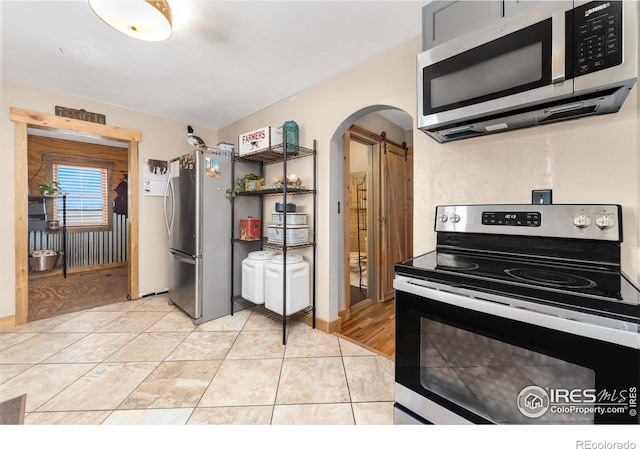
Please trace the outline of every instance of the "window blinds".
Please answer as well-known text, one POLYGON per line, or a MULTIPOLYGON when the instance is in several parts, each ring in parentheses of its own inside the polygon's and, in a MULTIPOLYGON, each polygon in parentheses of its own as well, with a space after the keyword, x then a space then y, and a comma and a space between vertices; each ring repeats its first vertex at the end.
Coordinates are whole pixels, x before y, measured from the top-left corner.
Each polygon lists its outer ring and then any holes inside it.
MULTIPOLYGON (((104 168, 87 167, 67 165, 54 163, 52 166, 54 179, 58 181, 67 198, 67 226, 81 226, 108 225, 108 170, 104 168)), ((62 198, 58 198, 54 206, 54 218, 62 221, 62 198)))

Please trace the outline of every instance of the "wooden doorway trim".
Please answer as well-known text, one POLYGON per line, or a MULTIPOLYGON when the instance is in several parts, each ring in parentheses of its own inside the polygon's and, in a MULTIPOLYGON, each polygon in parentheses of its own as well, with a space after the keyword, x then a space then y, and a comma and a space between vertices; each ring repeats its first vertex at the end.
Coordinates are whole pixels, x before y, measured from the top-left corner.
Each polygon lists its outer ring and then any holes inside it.
POLYGON ((344 262, 343 272, 344 278, 343 286, 344 302, 344 309, 340 315, 342 323, 350 318, 350 269, 349 265, 350 249, 350 240, 349 225, 351 201, 350 164, 350 143, 351 139, 349 130, 343 136, 343 227, 343 242, 344 252, 343 256, 344 262))
POLYGON ((28 211, 26 199, 29 193, 28 182, 28 155, 27 140, 28 128, 35 128, 53 131, 63 131, 82 136, 97 137, 108 141, 128 142, 129 197, 128 202, 129 208, 128 217, 129 237, 128 241, 129 261, 128 289, 130 298, 139 297, 139 248, 138 193, 139 177, 138 144, 141 140, 141 132, 117 127, 14 108, 10 108, 10 119, 14 122, 15 146, 15 238, 16 309, 15 325, 24 324, 28 322, 28 211))

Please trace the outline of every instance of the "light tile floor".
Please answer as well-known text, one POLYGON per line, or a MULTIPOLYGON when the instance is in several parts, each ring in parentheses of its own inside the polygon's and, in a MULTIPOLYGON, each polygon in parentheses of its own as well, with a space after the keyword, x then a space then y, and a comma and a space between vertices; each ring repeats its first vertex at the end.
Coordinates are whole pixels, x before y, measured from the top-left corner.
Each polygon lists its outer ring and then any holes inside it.
POLYGON ((246 310, 196 326, 185 313, 168 303, 165 294, 37 321, 20 326, 0 328, 0 401, 27 393, 25 424, 187 424, 314 425, 393 424, 393 362, 335 335, 330 335, 299 322, 292 323, 286 345, 282 344, 282 325, 259 314, 246 310))

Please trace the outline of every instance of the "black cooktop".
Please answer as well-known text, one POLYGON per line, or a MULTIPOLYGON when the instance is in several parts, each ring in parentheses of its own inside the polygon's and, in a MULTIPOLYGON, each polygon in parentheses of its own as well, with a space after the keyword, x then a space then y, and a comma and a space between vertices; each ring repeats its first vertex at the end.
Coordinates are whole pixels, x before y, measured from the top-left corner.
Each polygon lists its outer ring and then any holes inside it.
POLYGON ((475 252, 460 251, 454 250, 437 250, 396 264, 396 273, 419 279, 502 295, 512 296, 540 303, 597 314, 640 324, 640 291, 622 272, 614 268, 603 266, 581 266, 557 260, 549 260, 475 252))

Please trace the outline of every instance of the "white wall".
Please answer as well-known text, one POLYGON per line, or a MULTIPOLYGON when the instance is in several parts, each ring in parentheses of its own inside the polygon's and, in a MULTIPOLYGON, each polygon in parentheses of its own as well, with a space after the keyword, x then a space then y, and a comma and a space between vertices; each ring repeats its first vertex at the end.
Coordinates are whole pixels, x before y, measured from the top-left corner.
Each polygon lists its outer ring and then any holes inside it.
MULTIPOLYGON (((407 131, 383 117, 383 116, 377 113, 369 114, 357 120, 356 124, 368 130, 378 133, 385 132, 387 139, 399 144, 406 143, 408 147, 411 147, 413 143, 413 134, 412 130, 407 131)), ((407 117, 411 117, 408 113, 407 117)))
MULTIPOLYGON (((622 267, 638 281, 638 208, 639 204, 638 185, 639 162, 638 155, 638 131, 639 123, 637 86, 617 114, 582 119, 506 133, 490 137, 473 139, 440 145, 425 136, 416 136, 416 148, 423 146, 429 158, 416 159, 416 179, 425 179, 426 195, 415 194, 416 215, 430 212, 438 203, 530 203, 532 189, 553 189, 553 203, 614 203, 623 205, 623 231, 624 235, 622 267)), ((416 247, 423 250, 432 246, 433 236, 417 233, 416 247)))
MULTIPOLYGON (((638 153, 639 130, 638 91, 635 87, 619 113, 439 145, 419 131, 414 131, 414 255, 434 249, 433 219, 435 205, 452 203, 530 203, 532 189, 552 188, 555 203, 618 203, 623 205, 625 237, 623 245, 623 268, 633 279, 638 280, 638 215, 640 193, 638 183, 640 164, 638 153)), ((221 140, 236 141, 238 134, 268 125, 278 126, 286 120, 296 120, 300 127, 300 141, 302 146, 310 146, 313 138, 318 140, 319 191, 318 196, 319 211, 317 236, 318 250, 317 316, 324 320, 336 319, 338 310, 337 281, 340 252, 331 250, 331 246, 338 247, 341 236, 332 231, 337 207, 330 201, 332 184, 337 184, 341 162, 335 159, 342 156, 333 150, 331 142, 337 129, 344 129, 344 120, 371 105, 388 105, 404 110, 415 118, 416 104, 416 56, 421 50, 421 37, 417 37, 294 96, 219 130, 221 140)))
MULTIPOLYGON (((142 169, 143 161, 148 158, 167 160, 187 152, 191 148, 186 142, 187 124, 160 117, 26 85, 4 80, 2 84, 1 111, 1 133, 2 163, 0 167, 0 189, 3 193, 2 198, 3 218, 0 222, 0 254, 4 254, 0 260, 0 318, 15 315, 15 273, 14 188, 15 184, 14 127, 9 118, 9 108, 14 107, 54 115, 56 105, 106 114, 106 124, 139 131, 143 134, 139 148, 140 180, 143 176, 142 169)), ((139 256, 140 295, 166 290, 168 286, 168 252, 161 197, 146 197, 139 185, 139 221, 140 225, 139 256)), ((216 131, 199 128, 194 132, 212 146, 218 142, 216 131)))
MULTIPOLYGON (((441 145, 416 130, 413 135, 414 155, 414 253, 418 254, 434 248, 433 222, 434 206, 446 203, 529 203, 532 189, 553 188, 554 202, 607 202, 623 204, 624 218, 623 269, 635 280, 639 280, 638 212, 640 205, 639 171, 640 112, 638 90, 635 86, 621 111, 612 115, 589 118, 441 145)), ((238 134, 268 125, 279 126, 287 120, 294 120, 300 125, 300 145, 311 146, 313 138, 318 140, 318 251, 317 316, 328 321, 337 318, 338 250, 341 235, 337 235, 332 223, 340 223, 336 205, 330 199, 342 166, 339 154, 332 150, 336 131, 344 129, 345 121, 371 105, 384 105, 401 109, 416 117, 416 56, 421 50, 421 36, 417 37, 310 88, 218 131, 196 130, 208 142, 237 142, 238 134)), ((4 215, 0 223, 0 253, 3 257, 0 263, 0 318, 14 314, 14 220, 13 201, 14 189, 13 124, 8 120, 9 106, 53 113, 55 104, 106 114, 109 124, 143 131, 143 140, 140 146, 140 160, 149 157, 167 159, 184 151, 185 124, 133 111, 5 81, 2 88, 2 146, 3 162, 0 166, 0 185, 4 215)), ((159 198, 144 198, 141 191, 140 218, 140 286, 142 294, 166 288, 166 240, 163 227, 161 202, 159 198)))

